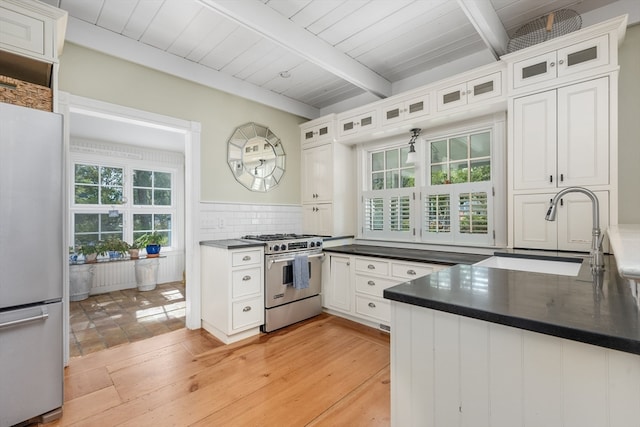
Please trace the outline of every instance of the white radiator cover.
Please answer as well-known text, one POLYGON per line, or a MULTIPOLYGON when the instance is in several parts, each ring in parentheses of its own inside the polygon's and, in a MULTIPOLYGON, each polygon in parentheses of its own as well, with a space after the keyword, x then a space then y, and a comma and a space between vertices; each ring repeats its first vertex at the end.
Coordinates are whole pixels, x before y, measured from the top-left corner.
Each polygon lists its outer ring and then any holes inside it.
MULTIPOLYGON (((136 288, 135 270, 134 266, 135 261, 129 260, 112 262, 98 263, 95 269, 93 285, 89 294, 101 294, 119 290, 136 288)), ((158 279, 158 283, 165 283, 169 282, 182 281, 185 261, 183 252, 167 252, 162 254, 159 260, 158 279)))

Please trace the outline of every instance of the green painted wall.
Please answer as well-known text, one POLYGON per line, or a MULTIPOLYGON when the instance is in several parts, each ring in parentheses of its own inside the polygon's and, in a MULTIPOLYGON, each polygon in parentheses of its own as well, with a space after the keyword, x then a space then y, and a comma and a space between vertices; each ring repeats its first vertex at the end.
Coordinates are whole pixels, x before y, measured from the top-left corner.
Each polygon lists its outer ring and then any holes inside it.
POLYGON ((620 66, 619 81, 619 172, 619 223, 640 223, 640 192, 638 188, 640 184, 640 23, 627 28, 625 39, 619 49, 619 62, 620 66))
POLYGON ((235 96, 76 45, 67 42, 60 58, 59 89, 71 94, 177 118, 201 123, 201 186, 201 201, 273 204, 300 204, 300 135, 298 125, 306 119, 235 96), (236 127, 247 122, 254 122, 268 126, 282 141, 286 156, 286 172, 280 184, 272 190, 265 193, 251 192, 236 181, 227 164, 227 141, 236 127))

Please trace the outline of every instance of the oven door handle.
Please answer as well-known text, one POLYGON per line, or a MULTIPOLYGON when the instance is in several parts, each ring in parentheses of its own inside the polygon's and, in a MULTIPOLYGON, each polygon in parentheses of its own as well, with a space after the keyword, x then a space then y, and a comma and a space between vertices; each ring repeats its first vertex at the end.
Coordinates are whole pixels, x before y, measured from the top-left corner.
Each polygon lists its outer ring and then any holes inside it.
MULTIPOLYGON (((270 269, 273 264, 278 263, 294 261, 294 258, 285 258, 281 259, 273 259, 269 260, 269 264, 267 268, 270 269)), ((308 258, 321 257, 322 257, 321 262, 325 260, 325 256, 324 252, 319 254, 309 255, 308 258)))

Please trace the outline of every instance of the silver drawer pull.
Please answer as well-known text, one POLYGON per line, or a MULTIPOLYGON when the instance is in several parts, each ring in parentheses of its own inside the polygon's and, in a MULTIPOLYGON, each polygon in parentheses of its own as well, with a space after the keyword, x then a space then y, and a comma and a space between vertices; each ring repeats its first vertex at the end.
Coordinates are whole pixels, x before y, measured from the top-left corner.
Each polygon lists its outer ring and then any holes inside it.
POLYGON ((242 278, 243 281, 247 281, 251 280, 251 276, 247 275, 242 278))
POLYGON ((367 282, 369 286, 375 286, 375 282, 371 280, 370 280, 367 282))
POLYGON ((376 306, 373 302, 369 302, 368 305, 370 308, 376 308, 376 306))
POLYGON ((411 270, 407 270, 407 274, 410 275, 415 275, 417 274, 414 270, 410 269, 411 270))
POLYGON ((370 263, 367 267, 368 269, 373 270, 375 269, 375 266, 371 264, 370 263))
POLYGON ((247 256, 244 256, 242 260, 244 261, 248 261, 251 260, 251 256, 245 255, 247 256))
POLYGON ((245 312, 249 312, 251 309, 251 307, 249 306, 245 306, 242 311, 245 312))

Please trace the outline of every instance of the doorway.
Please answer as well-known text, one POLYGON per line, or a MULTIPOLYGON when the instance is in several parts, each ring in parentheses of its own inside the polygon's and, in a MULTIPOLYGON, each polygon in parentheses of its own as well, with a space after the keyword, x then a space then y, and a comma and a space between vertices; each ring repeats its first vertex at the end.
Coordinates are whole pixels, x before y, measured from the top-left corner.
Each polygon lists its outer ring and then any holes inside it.
MULTIPOLYGON (((184 157, 184 185, 179 190, 184 193, 181 202, 180 246, 177 251, 184 259, 184 277, 188 278, 184 287, 184 301, 185 324, 187 328, 195 329, 200 327, 199 247, 197 237, 199 228, 198 219, 200 188, 200 167, 199 163, 200 143, 200 123, 192 122, 81 97, 61 92, 59 98, 59 110, 64 116, 65 177, 66 189, 73 185, 69 178, 71 141, 75 139, 111 142, 148 150, 163 150, 182 153, 184 157)), ((70 305, 65 303, 65 317, 64 332, 65 342, 69 342, 70 324, 70 305)), ((66 191, 64 203, 65 217, 69 219, 70 191, 66 191)), ((66 243, 70 234, 69 229, 69 220, 62 225, 66 243)), ((69 301, 69 289, 64 286, 64 301, 69 301)), ((68 284, 68 269, 65 268, 64 282, 68 284)), ((66 345, 65 362, 69 361, 69 349, 66 345)))

